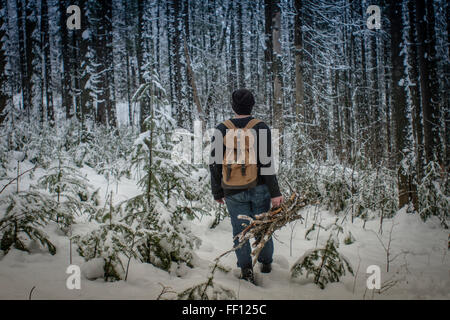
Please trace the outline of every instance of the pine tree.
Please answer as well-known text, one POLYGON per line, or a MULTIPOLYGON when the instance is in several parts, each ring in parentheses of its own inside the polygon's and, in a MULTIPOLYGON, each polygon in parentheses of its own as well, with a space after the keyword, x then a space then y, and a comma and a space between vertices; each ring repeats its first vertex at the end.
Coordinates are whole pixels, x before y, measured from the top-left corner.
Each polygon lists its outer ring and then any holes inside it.
POLYGON ((136 93, 133 100, 145 98, 150 101, 151 113, 144 123, 147 130, 136 139, 132 156, 132 164, 135 169, 142 172, 139 183, 143 193, 124 203, 125 219, 128 223, 137 223, 148 232, 145 241, 137 245, 140 254, 139 259, 144 262, 151 263, 166 270, 171 269, 173 261, 177 264, 184 263, 192 267, 193 250, 199 243, 199 239, 190 233, 190 229, 184 221, 187 216, 192 216, 194 209, 191 203, 196 200, 198 194, 194 188, 198 186, 189 178, 196 170, 194 166, 189 164, 182 164, 176 165, 171 158, 169 150, 174 150, 170 135, 176 122, 169 114, 170 108, 156 74, 152 74, 150 83, 145 83, 136 93), (159 90, 161 99, 156 94, 159 90))
POLYGON ((91 187, 88 183, 87 178, 79 174, 75 168, 71 166, 67 158, 59 152, 56 165, 47 169, 45 174, 38 179, 38 186, 47 190, 55 199, 57 206, 52 219, 58 223, 65 232, 68 232, 70 227, 74 223, 75 215, 80 215, 84 213, 92 214, 97 203, 97 192, 90 192, 91 187))
POLYGON ((50 197, 35 191, 24 191, 10 194, 0 199, 0 205, 6 205, 5 215, 0 220, 0 249, 6 253, 13 247, 19 250, 28 251, 31 242, 26 240, 36 241, 46 248, 53 256, 56 252, 56 247, 50 240, 48 236, 43 230, 57 210, 57 203, 50 197))
POLYGON ((105 207, 98 210, 92 217, 99 223, 96 229, 84 235, 77 235, 72 238, 77 246, 77 252, 87 261, 98 258, 103 259, 104 265, 104 281, 116 281, 126 279, 128 272, 129 262, 132 258, 136 258, 138 254, 137 249, 137 245, 145 235, 145 231, 134 223, 127 223, 120 214, 121 207, 112 205, 112 192, 105 202, 105 207), (124 259, 129 259, 126 265, 124 259))
POLYGON ((324 248, 316 249, 307 251, 302 257, 298 259, 291 269, 291 274, 293 278, 300 276, 305 272, 307 278, 311 273, 314 278, 314 283, 318 285, 322 289, 324 289, 327 283, 334 282, 339 282, 339 279, 344 275, 346 270, 353 275, 353 270, 347 259, 337 251, 337 245, 336 240, 331 237, 331 234, 324 248))
POLYGON ((418 212, 423 220, 425 221, 431 217, 434 216, 438 217, 442 226, 447 229, 449 228, 449 222, 450 202, 448 196, 450 189, 450 182, 448 178, 448 174, 441 174, 439 163, 431 160, 424 169, 424 176, 418 187, 418 204, 419 202, 418 212))
POLYGON ((206 281, 202 283, 193 286, 187 289, 178 294, 178 300, 227 300, 236 299, 236 295, 234 291, 219 284, 214 281, 214 276, 216 271, 219 270, 223 272, 227 272, 230 271, 223 267, 217 262, 213 265, 206 281))

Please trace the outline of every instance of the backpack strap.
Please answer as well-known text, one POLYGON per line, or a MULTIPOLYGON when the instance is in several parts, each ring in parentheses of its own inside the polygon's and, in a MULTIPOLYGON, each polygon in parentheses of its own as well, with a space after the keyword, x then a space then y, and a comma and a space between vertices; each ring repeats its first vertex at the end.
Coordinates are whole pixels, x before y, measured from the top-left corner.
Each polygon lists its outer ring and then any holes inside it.
POLYGON ((244 129, 250 129, 252 128, 257 124, 263 121, 260 120, 258 119, 253 119, 249 121, 247 125, 246 125, 244 129))
POLYGON ((227 120, 222 123, 229 129, 237 129, 237 128, 234 124, 230 119, 227 120))

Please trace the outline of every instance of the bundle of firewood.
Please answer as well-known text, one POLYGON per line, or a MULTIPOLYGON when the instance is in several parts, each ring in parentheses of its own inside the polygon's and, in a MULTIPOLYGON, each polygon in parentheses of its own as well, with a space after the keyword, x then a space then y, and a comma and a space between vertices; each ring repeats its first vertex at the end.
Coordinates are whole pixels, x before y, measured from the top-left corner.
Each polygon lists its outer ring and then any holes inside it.
POLYGON ((303 219, 299 212, 301 208, 305 207, 307 203, 306 199, 293 192, 287 201, 283 202, 280 207, 274 208, 267 212, 256 215, 254 219, 246 215, 238 215, 239 219, 247 220, 249 223, 242 232, 234 238, 240 240, 238 244, 217 258, 218 259, 225 255, 242 247, 246 242, 252 238, 256 239, 255 240, 251 247, 256 248, 252 251, 253 259, 253 265, 256 264, 260 252, 266 243, 270 239, 274 232, 282 228, 290 222, 303 219))

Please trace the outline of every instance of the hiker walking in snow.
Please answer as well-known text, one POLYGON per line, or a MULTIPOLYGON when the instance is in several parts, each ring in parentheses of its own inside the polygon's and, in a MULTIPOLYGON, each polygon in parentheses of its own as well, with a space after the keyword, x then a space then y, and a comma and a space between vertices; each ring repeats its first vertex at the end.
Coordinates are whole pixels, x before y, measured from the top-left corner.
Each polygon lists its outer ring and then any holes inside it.
MULTIPOLYGON (((272 161, 271 148, 271 135, 269 127, 263 122, 250 116, 255 103, 254 96, 249 90, 240 89, 232 92, 232 108, 235 114, 234 118, 227 120, 216 127, 216 133, 212 139, 212 148, 210 165, 212 193, 216 201, 223 204, 225 202, 232 221, 233 238, 244 229, 243 223, 247 223, 246 220, 238 219, 238 215, 246 215, 253 218, 258 214, 269 211, 271 205, 276 208, 282 203, 283 198, 280 192, 272 161)), ((235 251, 237 258, 237 264, 241 269, 241 278, 254 283, 250 244, 248 240, 245 245, 235 251)), ((261 273, 270 273, 274 248, 272 239, 270 239, 259 254, 258 261, 262 264, 261 273)), ((233 244, 238 245, 239 241, 235 239, 233 244)))

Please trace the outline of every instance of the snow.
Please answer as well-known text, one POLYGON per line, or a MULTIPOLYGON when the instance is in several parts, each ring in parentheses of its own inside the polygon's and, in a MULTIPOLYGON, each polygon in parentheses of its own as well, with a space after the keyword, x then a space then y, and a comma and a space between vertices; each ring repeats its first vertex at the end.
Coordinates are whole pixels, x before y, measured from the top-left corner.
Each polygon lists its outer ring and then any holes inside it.
MULTIPOLYGON (((289 268, 308 250, 314 249, 317 240, 319 246, 323 246, 328 238, 328 233, 322 230, 308 241, 304 238, 313 221, 312 217, 315 213, 324 226, 334 223, 337 215, 325 210, 309 207, 303 212, 309 216, 307 225, 300 222, 276 232, 273 271, 269 274, 260 274, 259 265, 255 267, 257 286, 238 279, 239 271, 234 253, 224 256, 219 262, 232 270, 228 274, 218 270, 215 274, 215 281, 220 285, 233 290, 240 299, 450 299, 450 284, 448 248, 448 231, 442 229, 437 219, 431 218, 424 223, 418 216, 409 214, 403 209, 392 219, 384 219, 382 236, 378 234, 380 220, 368 220, 363 230, 364 221, 356 218, 353 224, 348 219, 343 224, 344 232, 339 235, 341 240, 338 250, 350 261, 355 273, 355 277, 347 273, 338 283, 331 283, 323 290, 313 283, 312 278, 300 277, 291 280, 289 268), (394 286, 380 294, 366 289, 367 269, 371 265, 378 265, 381 270, 381 285, 393 280, 394 286), (386 271, 386 252, 381 243, 387 246, 392 224, 391 257, 397 256, 390 264, 390 271, 386 271), (342 243, 349 231, 357 241, 349 245, 342 243)), ((206 281, 215 258, 232 247, 232 232, 230 219, 226 218, 214 229, 208 228, 215 216, 211 215, 185 221, 190 227, 194 235, 203 240, 194 257, 194 269, 184 265, 174 266, 170 273, 135 260, 131 260, 127 281, 106 282, 102 279, 103 261, 97 258, 86 263, 72 244, 73 264, 81 267, 81 289, 68 290, 66 285, 70 254, 68 238, 60 232, 55 224, 49 224, 44 230, 58 250, 54 256, 43 250, 34 250, 30 253, 12 249, 4 256, 0 255, 0 299, 28 299, 29 292, 34 287, 31 299, 157 299, 164 285, 179 293, 193 285, 206 281)), ((135 180, 122 178, 113 197, 116 203, 140 193, 135 180)), ((93 169, 85 167, 80 171, 88 176, 89 181, 104 199, 111 188, 104 176, 96 174, 93 169)), ((73 234, 83 234, 95 228, 95 222, 89 222, 87 217, 79 216, 73 230, 73 234)), ((21 189, 38 179, 44 171, 38 169, 31 180, 28 174, 21 179, 21 189)), ((175 299, 174 293, 166 293, 163 298, 175 299)))
POLYGON ((100 258, 95 258, 93 259, 83 263, 80 268, 83 275, 86 279, 93 280, 104 277, 103 276, 104 270, 104 260, 100 258))

